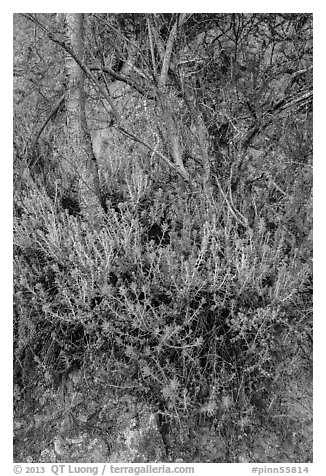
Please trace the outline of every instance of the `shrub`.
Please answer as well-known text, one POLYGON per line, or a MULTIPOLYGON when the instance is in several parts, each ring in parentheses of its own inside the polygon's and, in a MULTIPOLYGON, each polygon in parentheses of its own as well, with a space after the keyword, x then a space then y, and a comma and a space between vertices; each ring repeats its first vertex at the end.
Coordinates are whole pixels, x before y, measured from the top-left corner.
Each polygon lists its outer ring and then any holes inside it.
POLYGON ((239 420, 250 423, 253 413, 268 405, 281 363, 288 358, 295 367, 301 335, 311 335, 310 321, 305 312, 310 306, 309 281, 311 277, 310 267, 300 257, 300 250, 287 247, 287 227, 278 226, 273 234, 268 231, 264 217, 260 217, 255 228, 239 232, 239 227, 217 201, 179 189, 166 191, 146 189, 136 201, 124 197, 97 225, 89 226, 80 215, 74 216, 61 209, 40 191, 30 193, 20 205, 22 211, 15 221, 15 367, 25 386, 41 374, 48 383, 57 383, 75 367, 91 366, 95 355, 105 355, 113 384, 122 385, 132 382, 140 396, 158 404, 164 414, 174 418, 191 414, 216 418, 228 425, 239 420))

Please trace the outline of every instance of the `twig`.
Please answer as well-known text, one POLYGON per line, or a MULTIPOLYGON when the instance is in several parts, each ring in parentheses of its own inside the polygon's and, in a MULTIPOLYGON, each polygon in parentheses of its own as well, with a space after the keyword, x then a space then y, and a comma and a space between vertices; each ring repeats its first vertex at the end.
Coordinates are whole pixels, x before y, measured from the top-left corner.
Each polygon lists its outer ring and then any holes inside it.
POLYGON ((21 14, 31 21, 37 24, 47 35, 49 39, 60 46, 72 57, 90 80, 98 91, 102 94, 110 106, 113 114, 116 120, 114 126, 119 131, 141 144, 150 150, 153 151, 169 165, 173 169, 186 181, 189 182, 189 177, 186 170, 173 162, 155 149, 142 139, 140 139, 131 132, 125 129, 122 125, 121 117, 114 104, 113 100, 99 83, 92 73, 89 67, 88 67, 82 62, 71 48, 67 45, 65 41, 59 39, 38 20, 30 14, 21 14))
POLYGON ((183 170, 173 163, 170 159, 154 148, 144 140, 136 136, 131 132, 123 128, 122 126, 113 124, 113 127, 128 137, 143 145, 166 162, 169 166, 179 174, 185 181, 189 181, 189 177, 183 173, 183 170))
POLYGON ((83 61, 81 61, 69 45, 64 41, 58 38, 50 31, 38 20, 30 14, 23 14, 26 18, 35 23, 46 33, 50 40, 57 44, 69 54, 73 58, 84 73, 91 81, 95 87, 103 96, 106 100, 110 106, 113 114, 117 122, 120 123, 121 119, 120 115, 115 106, 113 100, 109 96, 105 90, 96 79, 89 68, 85 64, 83 61))
POLYGON ((61 106, 64 101, 65 97, 65 94, 63 94, 60 98, 55 104, 51 111, 43 123, 35 137, 34 141, 33 142, 32 148, 33 150, 36 146, 37 142, 38 142, 41 135, 47 125, 51 119, 56 113, 61 106))
POLYGON ((152 63, 155 79, 157 76, 157 69, 155 59, 154 48, 152 34, 149 17, 148 19, 147 17, 147 22, 148 32, 150 47, 152 63))
POLYGON ((238 223, 242 225, 243 226, 248 227, 248 224, 244 217, 234 208, 233 208, 224 192, 222 187, 216 175, 215 174, 211 174, 214 179, 224 199, 225 200, 230 211, 238 223), (236 211, 239 215, 238 217, 236 213, 236 211))
POLYGON ((142 95, 149 99, 156 99, 156 95, 151 94, 150 95, 146 89, 138 85, 131 79, 124 75, 117 73, 111 69, 107 67, 94 65, 90 65, 89 68, 90 71, 99 71, 107 74, 112 77, 118 81, 124 82, 126 84, 132 87, 138 92, 142 95))

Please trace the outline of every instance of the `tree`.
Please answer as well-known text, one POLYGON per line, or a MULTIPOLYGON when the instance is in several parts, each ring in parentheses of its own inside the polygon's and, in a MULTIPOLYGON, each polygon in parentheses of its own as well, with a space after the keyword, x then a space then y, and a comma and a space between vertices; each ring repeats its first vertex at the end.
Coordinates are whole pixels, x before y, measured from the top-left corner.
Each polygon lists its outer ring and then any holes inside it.
MULTIPOLYGON (((311 346, 311 307, 312 71, 312 17, 308 14, 100 14, 28 14, 15 17, 14 90, 15 117, 14 170, 21 186, 15 184, 14 211, 15 274, 15 366, 18 382, 17 401, 26 387, 40 396, 53 383, 62 387, 62 396, 79 389, 75 376, 81 373, 80 387, 86 380, 85 401, 102 401, 103 388, 112 387, 114 393, 159 408, 162 431, 177 423, 191 436, 203 420, 212 423, 212 438, 218 420, 218 444, 208 446, 227 449, 223 458, 234 461, 244 440, 257 440, 256 428, 284 413, 284 397, 289 383, 302 374, 303 362, 310 368, 311 346), (75 385, 68 385, 71 374, 75 385)), ((63 402, 69 416, 81 410, 63 402)), ((284 435, 284 420, 272 428, 284 435)), ((288 434, 302 431, 291 421, 288 434)), ((99 420, 103 417, 102 405, 97 405, 99 420)))
MULTIPOLYGON (((86 215, 90 216, 94 215, 94 209, 100 202, 105 212, 106 206, 101 197, 97 160, 92 149, 91 139, 86 119, 85 104, 85 87, 84 72, 71 55, 67 52, 65 62, 67 81, 67 90, 65 99, 66 105, 67 126, 66 145, 66 152, 69 158, 68 163, 72 170, 77 187, 77 191, 82 210, 86 211, 86 215)), ((85 55, 84 34, 84 14, 71 13, 65 15, 66 24, 67 44, 83 64, 85 55)))

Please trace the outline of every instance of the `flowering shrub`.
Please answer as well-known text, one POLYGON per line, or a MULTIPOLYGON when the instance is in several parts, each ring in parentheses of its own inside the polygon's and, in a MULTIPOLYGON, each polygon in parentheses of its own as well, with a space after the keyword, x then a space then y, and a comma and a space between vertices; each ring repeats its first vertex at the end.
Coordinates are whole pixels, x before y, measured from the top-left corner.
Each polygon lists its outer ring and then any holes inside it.
POLYGON ((294 367, 299 365, 298 350, 301 346, 309 356, 310 321, 309 317, 311 269, 300 248, 289 247, 288 204, 273 233, 269 232, 263 212, 252 228, 242 229, 218 200, 186 191, 181 188, 156 189, 143 178, 129 180, 125 195, 121 195, 121 201, 104 216, 91 226, 80 216, 71 215, 57 203, 50 200, 40 191, 29 192, 20 203, 20 212, 15 221, 15 370, 21 385, 26 386, 41 375, 48 384, 57 383, 74 368, 91 367, 95 355, 106 355, 106 368, 111 369, 111 382, 120 385, 132 382, 140 396, 156 403, 166 415, 176 418, 183 414, 205 415, 229 424, 240 416, 250 421, 254 412, 259 410, 263 402, 268 407, 272 388, 283 370, 282 363, 288 359, 294 367))

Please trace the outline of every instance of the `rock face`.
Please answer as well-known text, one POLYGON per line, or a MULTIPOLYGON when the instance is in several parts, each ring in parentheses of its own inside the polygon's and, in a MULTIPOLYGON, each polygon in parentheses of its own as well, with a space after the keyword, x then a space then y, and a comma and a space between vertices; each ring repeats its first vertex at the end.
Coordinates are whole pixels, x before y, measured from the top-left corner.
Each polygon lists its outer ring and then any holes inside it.
MULTIPOLYGON (((102 462, 123 463, 135 463, 160 462, 166 460, 166 449, 159 428, 158 418, 153 409, 127 394, 119 398, 112 399, 103 392, 99 405, 102 410, 94 413, 93 418, 95 424, 92 431, 89 418, 81 418, 84 414, 77 411, 81 406, 78 397, 78 392, 74 388, 74 383, 70 377, 66 385, 65 401, 74 412, 80 422, 85 421, 82 431, 74 431, 74 423, 68 417, 68 424, 64 425, 66 418, 61 425, 60 431, 54 442, 54 449, 60 459, 65 461, 88 462, 98 463, 102 462), (112 424, 109 429, 105 424, 107 417, 111 418, 112 424), (93 429, 97 429, 95 434, 93 429)), ((91 407, 89 403, 87 411, 91 412, 91 407)))
POLYGON ((157 418, 154 412, 138 403, 130 412, 122 413, 118 419, 107 441, 100 437, 90 438, 87 432, 79 437, 72 438, 57 436, 54 441, 54 450, 60 460, 68 461, 100 463, 106 462, 117 463, 134 463, 161 462, 166 460, 166 450, 159 429, 157 418))
POLYGON ((112 447, 109 458, 109 462, 116 463, 122 462, 127 463, 161 462, 166 459, 166 450, 159 429, 157 417, 154 412, 150 409, 137 404, 133 410, 129 415, 123 415, 118 419, 117 426, 118 431, 116 441, 112 447))
POLYGON ((41 462, 65 462, 102 463, 106 462, 117 463, 136 463, 159 462, 166 461, 166 451, 159 428, 157 417, 151 409, 141 404, 135 404, 134 408, 129 412, 122 412, 116 423, 112 429, 112 433, 106 438, 94 435, 91 438, 88 431, 78 432, 71 436, 71 431, 64 432, 60 431, 53 439, 52 448, 43 450, 40 456, 41 462))
POLYGON ((150 463, 166 461, 166 449, 160 431, 159 423, 155 408, 142 401, 137 397, 126 392, 113 393, 106 387, 92 387, 92 398, 85 398, 82 390, 83 380, 81 371, 76 370, 67 377, 56 391, 49 391, 46 395, 40 389, 37 401, 37 406, 30 418, 31 422, 27 429, 17 421, 15 427, 17 435, 28 451, 26 441, 35 440, 36 444, 32 454, 24 454, 20 461, 55 463, 61 462, 84 463, 150 463), (42 431, 47 428, 46 436, 42 431))

